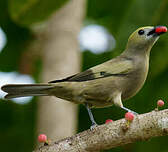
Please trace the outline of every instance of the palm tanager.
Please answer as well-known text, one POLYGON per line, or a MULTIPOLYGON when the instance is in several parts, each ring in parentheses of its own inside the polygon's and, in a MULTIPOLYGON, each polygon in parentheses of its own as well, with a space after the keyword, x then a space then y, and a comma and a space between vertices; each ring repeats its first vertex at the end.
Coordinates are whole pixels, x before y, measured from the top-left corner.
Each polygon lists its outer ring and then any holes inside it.
POLYGON ((55 96, 72 102, 77 104, 81 104, 85 105, 88 111, 92 124, 91 128, 97 125, 91 111, 91 107, 100 108, 115 105, 127 111, 134 112, 127 108, 123 106, 122 101, 128 99, 136 94, 142 87, 146 79, 148 72, 150 51, 155 42, 157 41, 160 35, 167 32, 167 28, 164 26, 148 26, 139 28, 134 32, 130 36, 127 43, 126 48, 121 55, 106 62, 99 65, 93 67, 85 71, 68 77, 60 80, 51 81, 47 83, 41 84, 9 84, 2 86, 2 90, 8 94, 4 97, 7 99, 29 96, 55 96))

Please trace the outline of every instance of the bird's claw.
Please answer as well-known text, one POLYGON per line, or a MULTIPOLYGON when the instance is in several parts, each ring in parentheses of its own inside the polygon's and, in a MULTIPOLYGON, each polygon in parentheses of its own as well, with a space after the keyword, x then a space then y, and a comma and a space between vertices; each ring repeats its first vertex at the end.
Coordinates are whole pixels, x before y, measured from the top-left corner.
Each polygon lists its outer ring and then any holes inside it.
POLYGON ((138 115, 139 114, 125 107, 120 107, 123 109, 134 114, 134 115, 138 115))
POLYGON ((131 110, 127 111, 130 112, 134 114, 134 115, 138 115, 138 113, 131 110))
POLYGON ((95 128, 99 125, 97 123, 93 123, 90 128, 90 130, 96 129, 95 128))

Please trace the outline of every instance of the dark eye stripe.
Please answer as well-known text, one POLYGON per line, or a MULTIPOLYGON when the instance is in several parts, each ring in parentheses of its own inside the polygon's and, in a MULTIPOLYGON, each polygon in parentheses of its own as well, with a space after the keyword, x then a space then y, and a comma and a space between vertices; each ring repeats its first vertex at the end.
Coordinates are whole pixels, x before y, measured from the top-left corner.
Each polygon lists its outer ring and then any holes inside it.
POLYGON ((149 36, 155 33, 155 29, 152 30, 146 35, 149 36))
POLYGON ((143 35, 145 33, 144 30, 139 30, 138 33, 139 35, 143 35))

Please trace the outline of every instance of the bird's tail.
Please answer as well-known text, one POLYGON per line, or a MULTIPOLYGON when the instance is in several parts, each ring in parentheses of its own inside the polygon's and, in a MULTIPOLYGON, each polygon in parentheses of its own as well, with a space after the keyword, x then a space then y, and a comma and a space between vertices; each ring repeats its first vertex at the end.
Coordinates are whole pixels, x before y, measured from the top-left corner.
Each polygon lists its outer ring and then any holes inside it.
POLYGON ((50 89, 54 88, 55 87, 49 84, 9 84, 2 86, 2 90, 8 94, 5 97, 5 99, 17 98, 18 97, 35 96, 45 96, 49 95, 50 89))

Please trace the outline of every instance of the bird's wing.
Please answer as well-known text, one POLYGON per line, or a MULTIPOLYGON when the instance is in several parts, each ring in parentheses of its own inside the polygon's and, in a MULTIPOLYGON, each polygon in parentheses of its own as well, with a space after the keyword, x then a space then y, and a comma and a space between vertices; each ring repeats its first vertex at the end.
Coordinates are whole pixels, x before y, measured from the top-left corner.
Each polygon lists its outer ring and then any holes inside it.
POLYGON ((85 71, 72 76, 66 78, 61 80, 56 80, 49 82, 52 83, 68 81, 75 81, 79 82, 92 80, 96 79, 103 78, 111 76, 123 76, 127 75, 131 71, 133 67, 133 63, 132 60, 117 58, 112 60, 111 60, 104 63, 96 66, 85 71))

